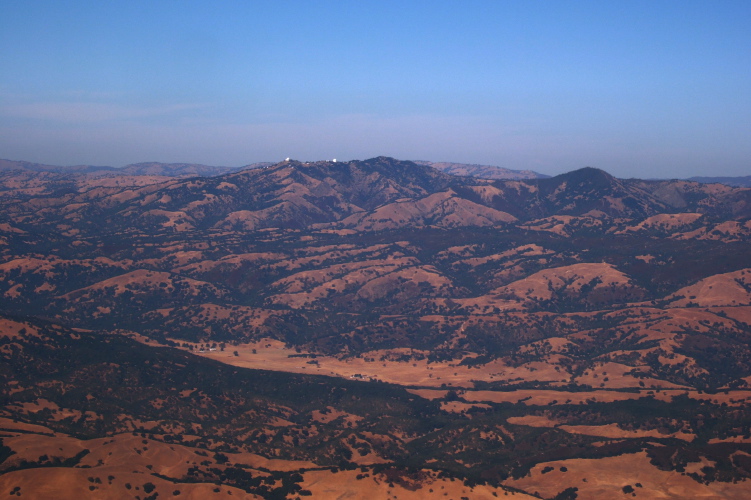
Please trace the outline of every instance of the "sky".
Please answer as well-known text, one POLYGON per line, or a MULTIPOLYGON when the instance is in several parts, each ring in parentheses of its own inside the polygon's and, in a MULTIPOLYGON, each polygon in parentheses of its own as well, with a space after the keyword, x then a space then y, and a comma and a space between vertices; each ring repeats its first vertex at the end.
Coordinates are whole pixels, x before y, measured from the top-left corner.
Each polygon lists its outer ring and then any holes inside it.
POLYGON ((553 175, 586 166, 598 167, 619 177, 678 178, 699 175, 751 176, 751 2, 726 0, 474 1, 220 1, 162 0, 117 2, 49 0, 0 0, 0 158, 58 165, 123 165, 146 161, 198 163, 236 167, 260 161, 350 159, 390 156, 401 159, 486 164, 553 175))

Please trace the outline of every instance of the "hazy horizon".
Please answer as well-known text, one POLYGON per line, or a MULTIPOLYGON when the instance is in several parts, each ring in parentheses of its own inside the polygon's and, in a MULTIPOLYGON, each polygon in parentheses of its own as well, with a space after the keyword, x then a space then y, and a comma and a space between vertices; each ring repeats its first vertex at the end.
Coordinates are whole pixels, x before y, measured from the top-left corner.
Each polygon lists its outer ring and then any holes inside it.
POLYGON ((103 165, 116 167, 148 161, 233 166, 285 159, 364 159, 382 155, 402 159, 481 164, 553 175, 586 166, 598 167, 618 177, 666 178, 749 175, 751 124, 751 4, 744 2, 476 2, 461 5, 445 2, 380 3, 373 5, 292 2, 267 4, 234 1, 211 7, 200 2, 131 2, 125 5, 84 2, 34 1, 0 5, 0 158, 58 165, 103 165))

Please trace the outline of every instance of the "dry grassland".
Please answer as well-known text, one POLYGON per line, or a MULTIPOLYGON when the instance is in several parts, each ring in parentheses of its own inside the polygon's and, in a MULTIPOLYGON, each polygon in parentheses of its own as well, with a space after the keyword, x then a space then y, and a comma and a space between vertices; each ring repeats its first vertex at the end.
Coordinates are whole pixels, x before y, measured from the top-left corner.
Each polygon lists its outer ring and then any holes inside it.
POLYGON ((527 476, 517 480, 509 479, 506 484, 532 492, 537 492, 545 498, 551 498, 568 487, 577 487, 578 500, 597 500, 623 498, 632 498, 631 494, 625 495, 623 488, 630 486, 633 490, 637 499, 661 499, 748 500, 751 489, 751 482, 747 481, 736 483, 713 482, 707 485, 698 482, 678 472, 663 471, 650 464, 650 460, 645 452, 598 459, 574 459, 543 463, 536 465, 527 476))
POLYGON ((628 430, 620 428, 617 424, 591 425, 568 425, 552 420, 545 416, 528 415, 521 417, 512 417, 507 419, 508 423, 518 425, 525 425, 533 427, 556 428, 569 433, 618 439, 623 438, 640 438, 644 437, 663 438, 675 438, 690 442, 695 439, 695 435, 681 432, 663 434, 656 430, 628 430))
POLYGON ((42 468, 14 471, 0 476, 0 492, 8 493, 15 490, 21 498, 32 499, 77 500, 88 498, 102 500, 117 500, 141 498, 147 496, 144 485, 151 495, 157 493, 160 498, 174 498, 194 500, 226 498, 249 500, 262 498, 239 489, 223 485, 219 486, 207 483, 182 483, 178 484, 144 473, 130 472, 126 466, 113 468, 82 469, 70 468, 42 468), (154 485, 153 490, 147 485, 154 485))
POLYGON ((383 473, 374 475, 370 472, 350 471, 342 471, 335 473, 327 471, 311 471, 304 474, 303 488, 312 492, 312 498, 359 500, 386 499, 412 500, 433 499, 451 499, 458 500, 463 497, 475 500, 488 500, 498 498, 521 499, 532 499, 532 496, 504 489, 483 485, 472 487, 464 485, 461 481, 438 478, 436 473, 431 471, 422 471, 416 477, 392 476, 383 473))

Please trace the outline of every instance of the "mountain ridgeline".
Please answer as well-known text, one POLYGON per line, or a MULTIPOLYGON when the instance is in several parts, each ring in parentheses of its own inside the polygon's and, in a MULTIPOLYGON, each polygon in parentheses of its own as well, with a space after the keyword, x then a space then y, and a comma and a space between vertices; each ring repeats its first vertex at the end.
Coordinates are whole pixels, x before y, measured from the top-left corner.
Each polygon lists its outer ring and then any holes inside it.
POLYGON ((46 197, 43 207, 37 207, 31 195, 27 204, 7 206, 7 210, 16 215, 27 214, 27 224, 48 223, 56 218, 51 213, 65 211, 57 219, 69 219, 77 212, 84 224, 80 229, 94 231, 124 231, 133 226, 149 232, 179 228, 200 230, 280 228, 284 229, 329 228, 367 228, 382 229, 374 220, 388 221, 388 227, 491 225, 512 221, 525 221, 559 215, 605 218, 643 218, 667 212, 697 212, 710 218, 745 217, 751 215, 751 191, 684 181, 649 181, 617 179, 598 169, 586 168, 551 178, 507 181, 452 176, 418 164, 380 157, 365 161, 300 163, 293 161, 211 177, 178 179, 122 189, 94 185, 90 188, 78 188, 87 181, 68 180, 69 191, 57 190, 58 196, 46 197), (471 217, 452 216, 467 211, 471 217))

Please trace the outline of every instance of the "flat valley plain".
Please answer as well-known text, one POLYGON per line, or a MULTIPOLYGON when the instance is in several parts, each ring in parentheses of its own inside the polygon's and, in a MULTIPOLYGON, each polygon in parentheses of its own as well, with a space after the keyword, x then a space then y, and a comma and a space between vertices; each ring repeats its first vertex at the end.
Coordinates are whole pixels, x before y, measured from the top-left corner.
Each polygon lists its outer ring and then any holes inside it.
MULTIPOLYGON (((234 172, 200 166, 145 164, 118 169, 62 169, 0 161, 0 496, 32 498, 455 498, 749 498, 751 480, 751 189, 720 184, 616 178, 590 167, 551 178, 535 178, 533 173, 494 172, 493 179, 450 175, 428 165, 381 157, 363 161, 262 164, 234 172)), ((471 166, 448 165, 453 172, 472 173, 471 166)))

